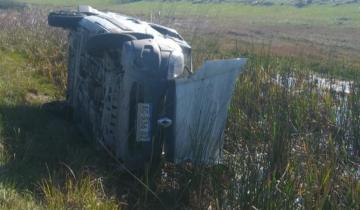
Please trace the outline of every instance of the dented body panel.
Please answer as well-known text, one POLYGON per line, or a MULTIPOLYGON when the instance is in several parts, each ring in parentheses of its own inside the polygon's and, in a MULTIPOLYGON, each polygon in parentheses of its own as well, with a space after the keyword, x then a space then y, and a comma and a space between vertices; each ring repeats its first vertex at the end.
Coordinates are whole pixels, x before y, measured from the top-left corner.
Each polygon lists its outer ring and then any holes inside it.
POLYGON ((246 63, 246 59, 233 59, 229 60, 207 61, 190 78, 179 79, 175 81, 175 109, 173 130, 174 134, 174 138, 167 147, 168 154, 172 161, 177 163, 189 160, 204 163, 210 163, 219 162, 221 158, 221 153, 223 145, 223 132, 226 121, 228 108, 232 94, 233 95, 236 79, 242 69, 242 66, 246 63))

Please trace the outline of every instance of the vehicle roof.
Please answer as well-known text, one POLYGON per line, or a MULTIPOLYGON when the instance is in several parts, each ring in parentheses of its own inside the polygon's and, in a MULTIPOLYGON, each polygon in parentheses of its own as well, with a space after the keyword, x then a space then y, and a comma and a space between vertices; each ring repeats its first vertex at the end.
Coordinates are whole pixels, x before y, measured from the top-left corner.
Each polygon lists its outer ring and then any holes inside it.
POLYGON ((99 28, 104 29, 110 32, 136 32, 141 33, 150 34, 154 36, 163 36, 159 32, 154 29, 147 23, 134 18, 120 15, 113 13, 108 12, 108 13, 89 15, 83 18, 84 19, 88 21, 84 21, 82 25, 88 28, 90 28, 94 30, 99 30, 99 28), (90 22, 91 24, 88 23, 90 22))
POLYGON ((184 45, 190 48, 187 42, 183 40, 176 30, 155 24, 150 24, 146 22, 133 17, 131 17, 124 15, 111 12, 102 12, 92 8, 88 6, 80 6, 78 11, 87 14, 80 22, 79 25, 94 33, 102 33, 106 32, 113 33, 120 33, 133 32, 147 34, 152 35, 156 39, 171 39, 179 44, 184 45), (161 33, 152 27, 161 27, 176 35, 177 36, 165 35, 161 33))

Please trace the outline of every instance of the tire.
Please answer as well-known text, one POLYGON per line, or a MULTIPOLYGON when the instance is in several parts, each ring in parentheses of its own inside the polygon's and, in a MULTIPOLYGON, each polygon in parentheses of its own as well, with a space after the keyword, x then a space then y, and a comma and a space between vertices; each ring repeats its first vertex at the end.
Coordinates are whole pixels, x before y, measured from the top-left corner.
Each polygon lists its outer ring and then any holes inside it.
POLYGON ((84 17, 85 17, 85 14, 78 12, 62 11, 59 11, 55 12, 51 12, 48 17, 48 24, 51 26, 55 27, 59 27, 67 29, 75 29, 78 25, 79 21, 84 17))
POLYGON ((122 49, 123 44, 128 41, 136 40, 137 39, 133 36, 128 34, 112 33, 105 33, 103 34, 95 35, 88 40, 86 45, 88 54, 95 56, 102 56, 105 51, 113 50, 118 49, 122 49))

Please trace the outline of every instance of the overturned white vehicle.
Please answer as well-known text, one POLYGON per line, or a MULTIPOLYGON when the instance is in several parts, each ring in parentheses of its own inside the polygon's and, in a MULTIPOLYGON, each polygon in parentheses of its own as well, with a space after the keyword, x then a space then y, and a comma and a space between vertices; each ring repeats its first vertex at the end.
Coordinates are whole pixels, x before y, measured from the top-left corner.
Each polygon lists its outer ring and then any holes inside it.
POLYGON ((80 126, 83 133, 90 138, 100 141, 110 149, 128 168, 139 168, 152 161, 158 161, 163 154, 169 161, 177 163, 188 160, 199 162, 211 163, 220 161, 223 143, 223 133, 226 121, 227 110, 234 88, 236 80, 245 63, 245 59, 237 59, 214 61, 208 61, 197 71, 192 70, 191 47, 175 30, 162 26, 141 21, 135 18, 109 12, 101 12, 88 6, 80 6, 78 12, 60 11, 50 13, 48 17, 48 25, 70 29, 70 39, 68 75, 67 102, 73 110, 73 118, 80 126))

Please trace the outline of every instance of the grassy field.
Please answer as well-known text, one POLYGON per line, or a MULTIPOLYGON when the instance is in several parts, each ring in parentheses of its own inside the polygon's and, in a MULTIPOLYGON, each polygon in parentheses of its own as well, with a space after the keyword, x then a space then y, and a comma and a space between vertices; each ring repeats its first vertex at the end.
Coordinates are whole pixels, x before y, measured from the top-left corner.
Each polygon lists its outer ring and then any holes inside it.
POLYGON ((260 6, 254 6, 236 3, 225 3, 221 4, 215 3, 203 3, 196 4, 189 2, 180 1, 175 3, 173 2, 149 1, 141 1, 133 3, 121 4, 114 0, 108 0, 102 1, 96 0, 84 1, 86 0, 68 1, 28 0, 24 1, 18 0, 18 2, 22 2, 41 5, 69 6, 86 5, 92 5, 113 10, 122 10, 128 13, 148 15, 152 12, 156 12, 161 11, 164 16, 169 15, 173 17, 192 16, 201 16, 221 18, 230 22, 242 19, 252 21, 256 24, 271 24, 275 25, 280 24, 293 24, 301 25, 305 24, 330 26, 335 27, 360 27, 360 4, 352 4, 335 6, 333 5, 312 5, 301 9, 288 5, 260 6))
POLYGON ((320 58, 332 56, 337 59, 353 62, 357 62, 359 58, 360 43, 357 37, 360 37, 360 33, 358 29, 360 25, 360 4, 355 4, 335 6, 331 5, 312 5, 301 9, 286 5, 278 5, 266 7, 230 3, 218 4, 193 4, 189 2, 169 3, 138 2, 124 5, 114 5, 111 10, 119 11, 127 14, 131 14, 155 22, 161 21, 161 23, 177 29, 184 34, 194 34, 205 36, 213 35, 221 44, 228 51, 237 44, 242 43, 249 43, 257 45, 271 44, 273 53, 280 55, 306 56, 320 58))
POLYGON ((113 5, 117 2, 114 0, 26 0, 24 1, 20 0, 16 2, 22 2, 32 4, 42 5, 59 6, 68 6, 87 5, 93 5, 104 6, 113 5))
MULTIPOLYGON (((246 71, 239 79, 229 113, 225 136, 225 163, 214 167, 196 166, 185 164, 176 166, 162 160, 158 169, 132 174, 119 172, 117 163, 95 144, 89 142, 81 136, 68 115, 62 111, 51 112, 42 104, 56 100, 63 100, 66 83, 67 36, 65 31, 46 27, 46 15, 54 6, 34 6, 30 8, 0 10, 0 209, 360 209, 360 68, 357 60, 360 48, 356 28, 360 25, 358 4, 339 6, 312 6, 300 9, 287 6, 262 7, 232 4, 207 4, 142 2, 120 5, 107 1, 102 6, 175 27, 181 31, 193 46, 195 66, 199 66, 205 59, 226 58, 244 56, 250 58, 246 71), (335 86, 344 80, 349 84, 348 90, 338 90, 333 86, 319 87, 319 79, 312 79, 314 74, 326 78, 335 86), (341 20, 346 23, 337 24, 341 20)), ((68 3, 65 1, 51 1, 56 7, 68 3)), ((46 4, 50 1, 39 0, 26 2, 46 4)))
MULTIPOLYGON (((95 0, 86 2, 87 4, 139 17, 146 20, 159 23, 176 28, 182 33, 190 37, 194 34, 205 36, 211 35, 220 41, 222 46, 227 51, 235 45, 244 43, 256 45, 271 44, 273 53, 279 55, 287 55, 316 57, 316 59, 332 56, 336 59, 351 63, 358 62, 360 53, 360 40, 356 37, 360 37, 360 7, 360 3, 336 5, 329 3, 324 5, 314 4, 298 9, 290 4, 276 4, 272 6, 253 6, 248 4, 234 3, 194 3, 187 1, 170 2, 154 1, 141 1, 133 3, 120 4, 115 1, 106 1, 102 3, 95 0)), ((36 3, 42 5, 65 5, 73 7, 86 1, 50 1, 44 0, 22 1, 18 2, 36 3)))
POLYGON ((190 2, 171 3, 155 2, 143 2, 131 3, 117 6, 126 11, 133 11, 137 13, 141 13, 148 14, 152 11, 162 10, 165 15, 170 12, 170 14, 175 16, 200 15, 206 14, 207 18, 214 16, 218 18, 226 19, 230 22, 236 19, 245 19, 254 21, 255 23, 264 24, 311 24, 318 24, 330 26, 338 26, 337 18, 346 17, 349 19, 346 25, 355 27, 359 25, 360 22, 359 9, 360 4, 335 6, 331 5, 315 5, 300 9, 287 5, 278 5, 266 7, 246 5, 242 4, 231 3, 217 4, 213 3, 205 4, 194 4, 190 2))

